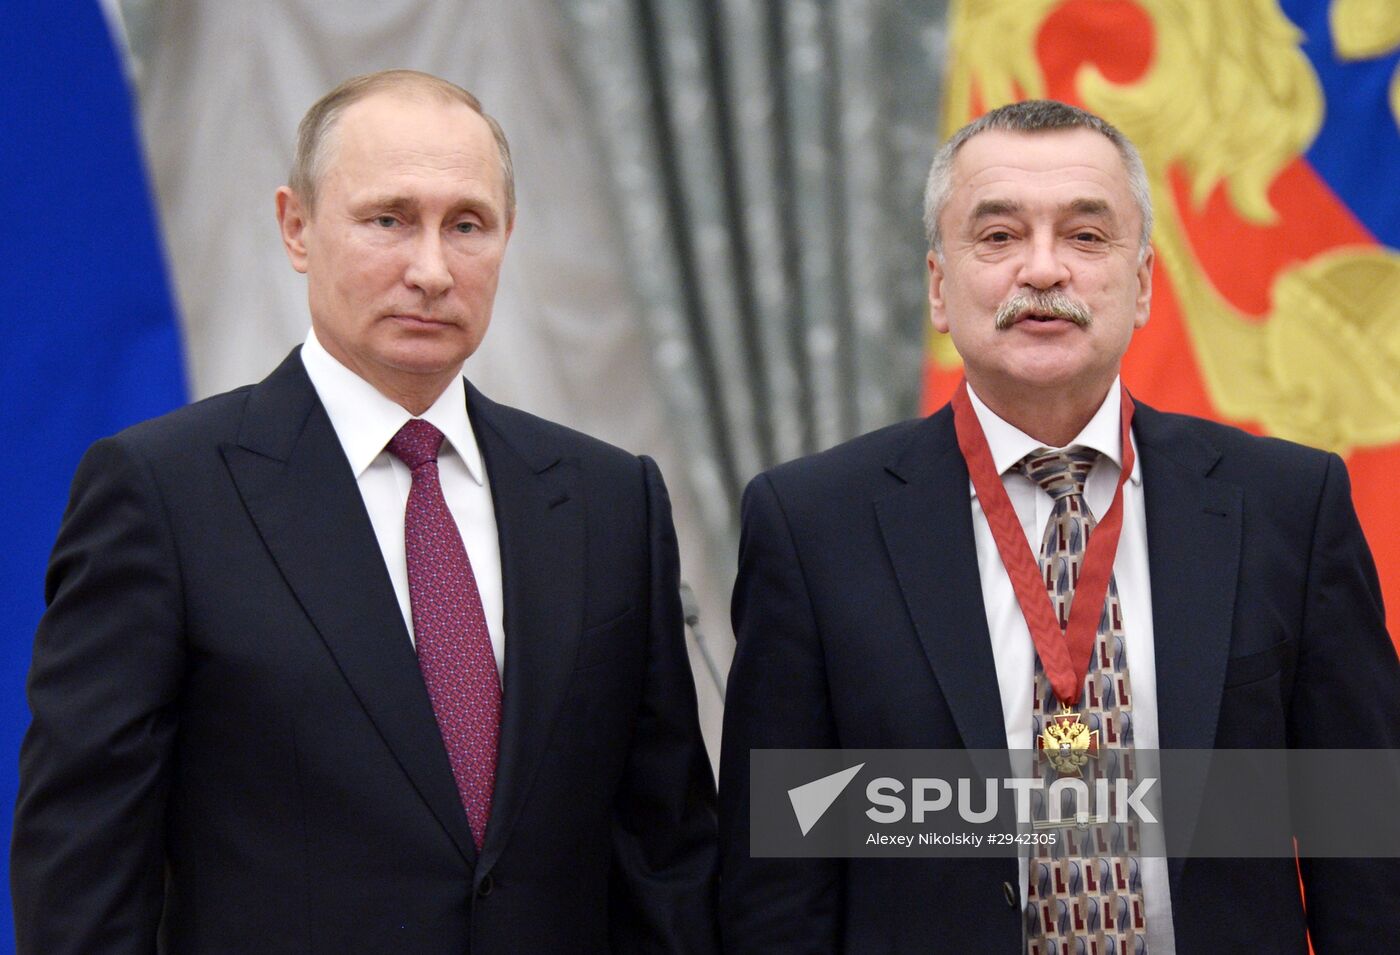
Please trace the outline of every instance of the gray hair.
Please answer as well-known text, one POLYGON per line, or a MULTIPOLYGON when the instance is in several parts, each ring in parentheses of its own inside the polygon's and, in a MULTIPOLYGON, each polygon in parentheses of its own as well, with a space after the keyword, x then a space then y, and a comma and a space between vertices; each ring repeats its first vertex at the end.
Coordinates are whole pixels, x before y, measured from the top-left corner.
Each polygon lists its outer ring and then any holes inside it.
POLYGON ((1089 129, 1103 135, 1117 148, 1125 167, 1130 191, 1139 211, 1142 224, 1139 240, 1139 259, 1146 255, 1152 231, 1153 217, 1150 189, 1144 165, 1137 149, 1119 130, 1098 116, 1073 106, 1053 100, 1029 100, 1004 105, 985 114, 956 132, 940 147, 931 164, 924 196, 924 224, 929 247, 935 255, 941 257, 943 239, 939 220, 952 191, 952 167, 957 153, 965 143, 978 134, 989 130, 1028 133, 1075 129, 1089 129))
POLYGON ((355 103, 379 92, 412 92, 433 95, 447 102, 456 102, 466 105, 488 124, 497 147, 505 188, 507 218, 513 218, 515 210, 515 186, 513 165, 506 135, 497 120, 485 113, 479 100, 467 90, 441 78, 417 70, 395 69, 356 76, 343 82, 314 103, 300 122, 294 159, 288 181, 289 186, 310 210, 314 209, 316 190, 324 174, 329 152, 327 140, 332 139, 338 123, 345 110, 355 103))

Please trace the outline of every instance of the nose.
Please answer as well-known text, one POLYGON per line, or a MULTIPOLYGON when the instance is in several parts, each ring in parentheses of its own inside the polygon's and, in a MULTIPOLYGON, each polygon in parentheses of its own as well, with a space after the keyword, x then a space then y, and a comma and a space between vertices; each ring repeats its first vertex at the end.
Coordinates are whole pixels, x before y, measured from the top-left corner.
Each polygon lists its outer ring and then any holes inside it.
POLYGON ((436 298, 450 289, 454 281, 447 263, 441 235, 434 229, 424 229, 421 237, 412 247, 404 278, 409 286, 419 289, 429 298, 436 298))
POLYGON ((1043 290, 1062 285, 1070 279, 1070 272, 1053 236, 1045 235, 1035 237, 1025 245, 1025 258, 1021 267, 1019 278, 1022 285, 1043 290))

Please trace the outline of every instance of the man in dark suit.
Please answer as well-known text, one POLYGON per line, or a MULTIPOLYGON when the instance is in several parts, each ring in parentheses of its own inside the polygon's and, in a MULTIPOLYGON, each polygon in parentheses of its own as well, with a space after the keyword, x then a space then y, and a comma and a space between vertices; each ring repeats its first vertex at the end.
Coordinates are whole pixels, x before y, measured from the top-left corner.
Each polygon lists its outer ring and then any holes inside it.
POLYGON ((1117 372, 1133 331, 1148 320, 1152 272, 1150 197, 1140 158, 1119 132, 1096 117, 1060 103, 1030 102, 999 108, 954 136, 934 160, 926 199, 932 323, 952 337, 964 361, 967 387, 948 408, 760 475, 747 489, 733 614, 738 644, 728 686, 720 777, 722 935, 729 952, 1038 952, 1067 951, 1307 953, 1306 930, 1320 952, 1374 951, 1400 942, 1400 882, 1395 861, 1302 859, 1306 912, 1293 859, 1163 859, 1082 851, 1078 858, 751 859, 749 852, 750 751, 769 748, 1031 749, 1056 715, 1091 727, 1123 749, 1394 747, 1400 745, 1400 668, 1384 622, 1378 583, 1337 456, 1136 405, 1127 399, 1117 372), (1113 878, 1064 880, 1068 867, 1113 878))
POLYGON ((266 380, 137 426, 94 445, 80 466, 48 573, 48 608, 36 638, 13 844, 12 887, 21 953, 286 952, 500 953, 715 952, 713 782, 699 730, 682 626, 676 546, 666 491, 654 463, 484 398, 460 374, 485 332, 515 207, 505 135, 468 92, 428 75, 394 70, 350 80, 319 101, 303 120, 291 182, 277 193, 278 221, 291 264, 307 276, 313 332, 266 380))

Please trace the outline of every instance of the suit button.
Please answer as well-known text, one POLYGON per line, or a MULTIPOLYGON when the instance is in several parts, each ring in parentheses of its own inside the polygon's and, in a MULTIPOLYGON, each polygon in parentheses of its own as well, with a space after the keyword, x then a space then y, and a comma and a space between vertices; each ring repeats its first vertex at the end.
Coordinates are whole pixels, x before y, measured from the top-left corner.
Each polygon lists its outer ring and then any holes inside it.
POLYGON ((490 895, 494 888, 494 880, 492 874, 487 874, 478 886, 476 890, 476 894, 478 898, 485 898, 490 895))
POLYGON ((1002 888, 1004 897, 1007 905, 1012 908, 1018 907, 1018 893, 1015 887, 1009 882, 1003 882, 1002 888))

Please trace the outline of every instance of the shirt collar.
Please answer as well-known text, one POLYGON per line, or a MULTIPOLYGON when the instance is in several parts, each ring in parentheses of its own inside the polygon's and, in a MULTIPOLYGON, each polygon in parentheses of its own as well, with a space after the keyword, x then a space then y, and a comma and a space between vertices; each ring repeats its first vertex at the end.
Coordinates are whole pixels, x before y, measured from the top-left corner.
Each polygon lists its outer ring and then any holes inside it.
MULTIPOLYGON (((338 437, 357 480, 385 448, 388 442, 412 416, 401 406, 391 400, 332 356, 319 341, 313 329, 309 333, 301 351, 302 361, 338 437)), ((473 481, 483 485, 483 462, 467 411, 464 379, 458 374, 433 404, 420 417, 438 428, 445 436, 444 446, 453 449, 463 461, 473 481)))
MULTIPOLYGON (((1044 446, 1041 442, 1029 436, 998 416, 982 402, 969 384, 968 391, 972 406, 982 427, 999 474, 1004 474, 1028 454, 1044 446)), ((1116 377, 1100 406, 1081 432, 1069 443, 1097 450, 1121 470, 1122 459, 1121 438, 1121 380, 1116 377)), ((1135 458, 1134 467, 1129 479, 1135 484, 1141 484, 1140 464, 1135 458)))

